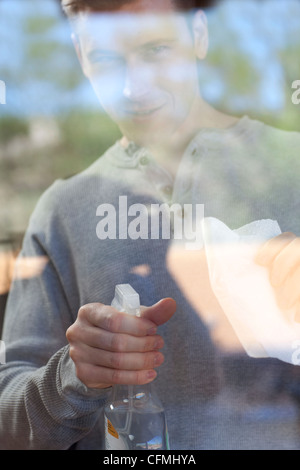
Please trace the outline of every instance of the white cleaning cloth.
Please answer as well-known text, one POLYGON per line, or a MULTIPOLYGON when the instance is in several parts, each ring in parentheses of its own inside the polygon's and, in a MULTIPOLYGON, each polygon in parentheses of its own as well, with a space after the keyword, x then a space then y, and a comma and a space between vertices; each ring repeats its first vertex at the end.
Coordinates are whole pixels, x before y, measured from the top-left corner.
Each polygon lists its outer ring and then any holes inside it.
POLYGON ((269 274, 267 268, 257 265, 254 259, 258 249, 264 241, 280 234, 281 230, 277 222, 270 220, 264 220, 256 221, 237 230, 231 230, 222 222, 214 218, 205 218, 202 225, 203 229, 204 246, 206 251, 210 280, 213 291, 243 346, 248 355, 252 357, 272 357, 296 365, 300 365, 300 324, 294 321, 294 311, 282 312, 277 305, 275 294, 269 279, 269 274))

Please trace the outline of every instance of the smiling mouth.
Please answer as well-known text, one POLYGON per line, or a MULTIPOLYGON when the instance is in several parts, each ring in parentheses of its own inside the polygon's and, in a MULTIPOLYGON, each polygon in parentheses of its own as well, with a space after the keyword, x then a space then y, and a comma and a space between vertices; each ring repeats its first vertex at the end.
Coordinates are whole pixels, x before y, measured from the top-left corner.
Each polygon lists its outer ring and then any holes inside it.
POLYGON ((164 104, 154 108, 149 109, 129 110, 128 109, 124 110, 124 114, 134 119, 141 119, 150 117, 162 109, 165 105, 166 104, 164 104))

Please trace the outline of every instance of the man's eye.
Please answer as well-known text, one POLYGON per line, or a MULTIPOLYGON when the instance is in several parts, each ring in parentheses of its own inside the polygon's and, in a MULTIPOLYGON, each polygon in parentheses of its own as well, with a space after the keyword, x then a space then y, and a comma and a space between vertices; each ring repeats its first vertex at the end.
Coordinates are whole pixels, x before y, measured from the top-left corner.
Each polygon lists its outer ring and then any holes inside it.
POLYGON ((107 66, 113 65, 119 62, 119 61, 118 57, 110 55, 96 54, 91 56, 90 55, 90 59, 91 63, 100 65, 107 66))
POLYGON ((152 47, 151 47, 148 52, 148 55, 151 56, 163 57, 168 55, 171 51, 171 47, 166 45, 160 45, 152 47))

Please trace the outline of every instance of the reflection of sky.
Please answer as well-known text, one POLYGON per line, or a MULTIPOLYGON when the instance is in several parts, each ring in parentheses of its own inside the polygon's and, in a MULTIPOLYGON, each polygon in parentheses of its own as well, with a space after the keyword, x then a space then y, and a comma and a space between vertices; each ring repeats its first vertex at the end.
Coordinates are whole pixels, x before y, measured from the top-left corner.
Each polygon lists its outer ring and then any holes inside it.
MULTIPOLYGON (((72 106, 98 106, 90 86, 82 76, 75 55, 70 48, 69 31, 59 12, 58 4, 53 0, 0 0, 0 79, 5 80, 7 89, 7 105, 0 108, 0 114, 12 112, 18 114, 41 113, 51 113, 68 109, 72 106), (60 51, 44 61, 42 59, 35 64, 27 57, 28 50, 34 42, 53 41, 65 46, 60 51), (43 17, 57 19, 57 24, 46 30, 32 34, 27 32, 26 23, 28 17, 38 18, 39 14, 43 17), (74 68, 79 81, 76 92, 56 85, 55 74, 73 73, 74 68), (38 66, 45 73, 40 80, 37 76, 38 66)), ((250 0, 239 1, 229 0, 221 3, 217 10, 213 10, 209 15, 210 41, 210 52, 218 48, 234 47, 246 54, 251 66, 260 73, 260 85, 256 95, 256 102, 266 110, 279 109, 284 105, 283 80, 283 70, 278 58, 278 52, 296 43, 300 45, 300 2, 296 0, 268 0, 261 2, 250 0)), ((202 71, 202 94, 216 106, 226 92, 226 84, 218 69, 210 67, 208 58, 208 65, 204 65, 202 71)), ((232 97, 232 106, 238 112, 253 106, 253 100, 249 95, 237 95, 232 97)))
MULTIPOLYGON (((55 73, 63 75, 66 69, 70 73, 78 66, 77 59, 70 46, 70 35, 68 27, 60 14, 57 2, 50 0, 0 0, 0 78, 6 82, 6 93, 7 105, 0 109, 0 117, 3 112, 23 115, 34 114, 46 114, 68 109, 73 106, 80 106, 82 102, 92 102, 92 92, 83 79, 76 92, 69 91, 65 88, 61 89, 55 82, 55 73), (48 42, 54 42, 58 44, 57 53, 55 57, 37 59, 33 61, 27 57, 31 47, 48 42), (38 28, 36 33, 28 33, 26 22, 31 18, 36 20, 40 17, 54 20, 50 29, 38 28), (38 68, 42 70, 43 79, 38 77, 38 68), (47 80, 47 71, 50 72, 47 80)), ((81 78, 79 67, 76 74, 81 78)))

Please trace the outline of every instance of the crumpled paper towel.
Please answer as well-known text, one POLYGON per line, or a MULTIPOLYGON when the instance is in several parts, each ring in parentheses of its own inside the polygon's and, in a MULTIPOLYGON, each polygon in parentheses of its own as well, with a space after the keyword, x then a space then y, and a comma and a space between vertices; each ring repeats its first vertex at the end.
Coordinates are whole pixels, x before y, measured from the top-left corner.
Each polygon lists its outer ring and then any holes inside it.
POLYGON ((254 260, 257 251, 263 242, 280 234, 281 230, 277 222, 272 220, 261 220, 253 222, 233 231, 217 218, 205 218, 202 223, 204 244, 208 265, 210 280, 213 291, 243 346, 247 354, 252 357, 272 357, 296 365, 300 365, 300 324, 294 321, 294 310, 282 312, 277 304, 274 290, 269 280, 269 274, 267 268, 258 265, 254 260))

